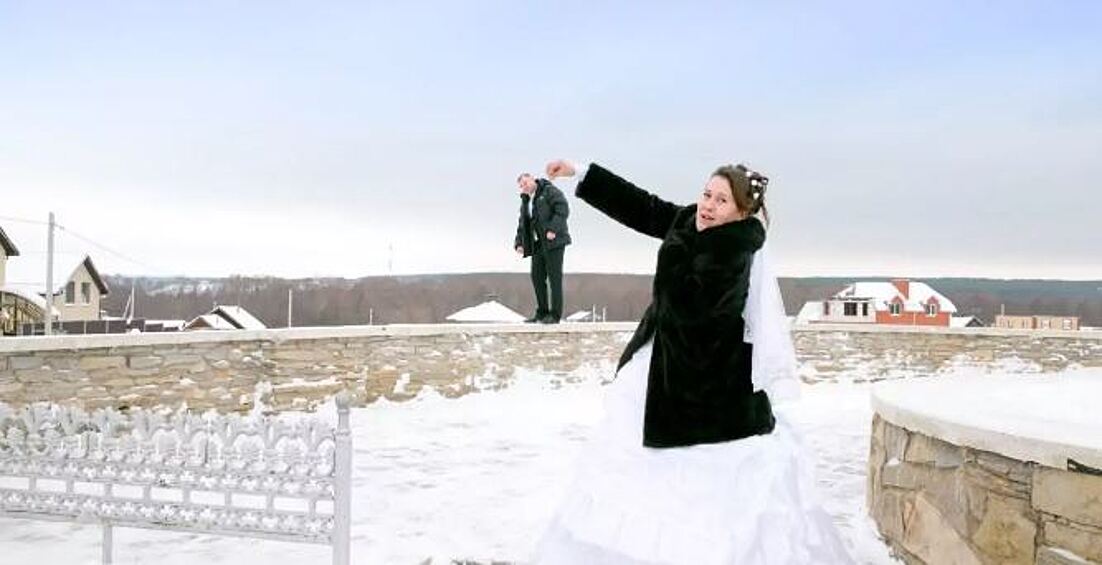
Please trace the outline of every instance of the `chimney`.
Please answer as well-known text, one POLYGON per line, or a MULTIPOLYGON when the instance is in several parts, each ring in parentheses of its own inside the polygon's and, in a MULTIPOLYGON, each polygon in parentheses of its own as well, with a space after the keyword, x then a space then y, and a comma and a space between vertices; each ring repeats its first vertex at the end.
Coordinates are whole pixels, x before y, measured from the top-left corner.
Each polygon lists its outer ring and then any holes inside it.
POLYGON ((891 282, 899 291, 902 295, 904 299, 909 299, 909 279, 893 279, 891 282))

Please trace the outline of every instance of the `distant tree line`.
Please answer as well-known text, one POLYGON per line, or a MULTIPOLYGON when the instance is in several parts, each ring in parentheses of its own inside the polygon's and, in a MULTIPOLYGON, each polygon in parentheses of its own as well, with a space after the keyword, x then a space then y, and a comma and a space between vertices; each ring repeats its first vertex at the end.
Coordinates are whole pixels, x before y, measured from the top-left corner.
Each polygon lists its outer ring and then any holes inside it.
MULTIPOLYGON (((149 319, 191 319, 218 304, 243 306, 271 327, 284 327, 287 322, 288 291, 293 290, 293 322, 295 326, 317 326, 404 323, 443 322, 449 314, 492 298, 526 316, 535 310, 529 276, 523 273, 482 273, 466 274, 368 277, 357 279, 324 278, 312 279, 286 279, 271 277, 233 277, 212 279, 106 276, 111 291, 103 305, 110 315, 121 314, 133 288, 137 316, 149 319)), ((954 301, 961 315, 975 315, 989 325, 1004 306, 1007 314, 1079 315, 1083 326, 1102 326, 1102 281, 1009 281, 982 279, 922 279, 954 301)), ((609 321, 637 321, 650 302, 651 275, 596 274, 568 274, 564 279, 565 315, 578 310, 604 309, 609 321)), ((788 313, 794 316, 805 302, 819 300, 837 292, 857 278, 784 278, 780 281, 788 313)), ((863 277, 859 280, 888 280, 884 278, 863 277)))

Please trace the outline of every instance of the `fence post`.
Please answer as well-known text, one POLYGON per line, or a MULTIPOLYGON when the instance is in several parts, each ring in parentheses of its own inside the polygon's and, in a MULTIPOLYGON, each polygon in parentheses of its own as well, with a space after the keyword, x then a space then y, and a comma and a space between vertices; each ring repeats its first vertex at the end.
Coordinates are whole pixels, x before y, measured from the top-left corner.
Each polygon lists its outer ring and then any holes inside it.
POLYGON ((332 540, 333 546, 333 565, 349 565, 350 561, 351 484, 352 443, 349 417, 351 396, 347 391, 343 391, 335 397, 338 413, 338 424, 335 435, 334 527, 332 540))
POLYGON ((102 534, 101 561, 103 565, 109 565, 113 563, 113 536, 112 525, 109 523, 104 523, 102 527, 102 534))

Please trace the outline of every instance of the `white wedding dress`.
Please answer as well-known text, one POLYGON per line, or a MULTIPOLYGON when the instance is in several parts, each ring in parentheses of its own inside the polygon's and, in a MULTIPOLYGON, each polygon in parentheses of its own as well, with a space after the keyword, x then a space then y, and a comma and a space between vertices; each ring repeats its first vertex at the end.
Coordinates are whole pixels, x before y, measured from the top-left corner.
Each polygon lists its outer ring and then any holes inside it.
MULTIPOLYGON (((773 433, 721 443, 658 449, 643 447, 644 406, 652 347, 648 341, 621 370, 615 381, 606 387, 605 416, 581 454, 574 480, 538 547, 533 562, 540 565, 828 565, 852 563, 829 516, 820 506, 813 475, 813 462, 796 429, 779 413, 773 433)), ((748 341, 754 342, 755 388, 764 389, 783 400, 799 394, 787 322, 778 310, 780 295, 763 250, 755 256, 747 307, 748 341)))

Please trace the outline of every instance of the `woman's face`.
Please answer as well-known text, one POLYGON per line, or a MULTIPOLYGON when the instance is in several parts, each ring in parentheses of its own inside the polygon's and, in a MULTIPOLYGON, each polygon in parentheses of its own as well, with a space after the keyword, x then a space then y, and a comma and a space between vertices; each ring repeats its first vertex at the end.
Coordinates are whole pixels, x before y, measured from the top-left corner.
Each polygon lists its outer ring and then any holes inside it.
POLYGON ((698 202, 696 218, 696 229, 700 231, 741 219, 745 216, 738 208, 733 198, 730 183, 722 176, 712 176, 707 183, 698 202))

